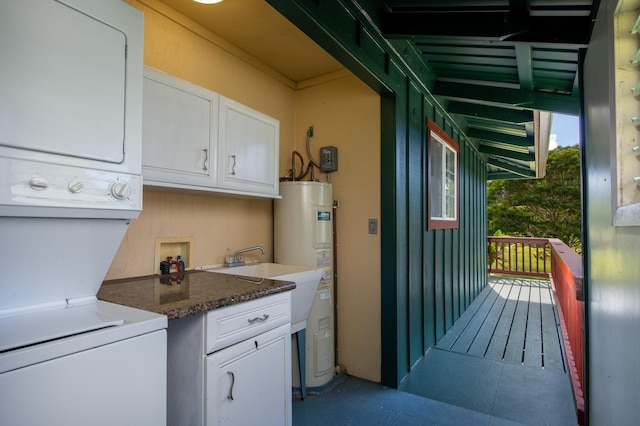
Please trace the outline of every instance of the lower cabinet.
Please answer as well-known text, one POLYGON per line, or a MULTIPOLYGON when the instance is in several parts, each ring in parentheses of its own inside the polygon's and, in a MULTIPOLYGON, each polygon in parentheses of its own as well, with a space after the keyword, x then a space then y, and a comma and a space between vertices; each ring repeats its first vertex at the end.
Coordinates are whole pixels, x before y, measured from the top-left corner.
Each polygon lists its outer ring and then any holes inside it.
POLYGON ((276 426, 291 425, 291 382, 290 291, 174 320, 169 321, 168 333, 167 410, 167 425, 272 425, 276 426))
POLYGON ((291 353, 291 340, 288 326, 283 326, 242 342, 208 356, 206 364, 207 373, 206 398, 207 425, 291 425, 290 413, 291 404, 290 398, 285 399, 284 389, 291 389, 290 376, 291 366, 286 364, 286 355, 291 353))

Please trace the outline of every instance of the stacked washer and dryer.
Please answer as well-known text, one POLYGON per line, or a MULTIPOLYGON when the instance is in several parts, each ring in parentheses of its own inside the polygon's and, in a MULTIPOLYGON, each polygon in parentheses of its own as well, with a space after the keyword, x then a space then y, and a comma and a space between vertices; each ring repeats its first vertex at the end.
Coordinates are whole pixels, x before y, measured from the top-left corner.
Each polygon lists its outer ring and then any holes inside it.
POLYGON ((160 425, 166 423, 166 316, 160 315, 97 300, 96 295, 132 219, 137 218, 142 206, 141 148, 143 13, 118 0, 0 0, 0 227, 0 256, 4 263, 0 285, 0 425, 112 425, 117 424, 160 425))

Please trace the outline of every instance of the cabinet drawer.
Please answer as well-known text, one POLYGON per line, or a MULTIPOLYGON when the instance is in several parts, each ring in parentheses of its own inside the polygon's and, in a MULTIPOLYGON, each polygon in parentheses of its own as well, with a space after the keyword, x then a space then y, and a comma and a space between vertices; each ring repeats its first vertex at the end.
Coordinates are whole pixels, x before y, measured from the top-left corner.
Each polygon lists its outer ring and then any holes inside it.
POLYGON ((206 350, 207 354, 275 328, 290 322, 290 292, 284 292, 270 296, 214 310, 207 313, 206 322, 206 350))

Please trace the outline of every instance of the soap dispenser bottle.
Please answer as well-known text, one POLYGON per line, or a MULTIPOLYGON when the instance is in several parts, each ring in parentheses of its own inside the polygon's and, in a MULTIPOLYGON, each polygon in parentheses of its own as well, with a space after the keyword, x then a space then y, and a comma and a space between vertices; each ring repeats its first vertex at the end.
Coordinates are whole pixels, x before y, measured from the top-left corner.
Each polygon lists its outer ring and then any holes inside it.
POLYGON ((183 272, 185 271, 185 263, 182 259, 181 255, 178 255, 177 257, 177 261, 180 266, 180 271, 183 272))

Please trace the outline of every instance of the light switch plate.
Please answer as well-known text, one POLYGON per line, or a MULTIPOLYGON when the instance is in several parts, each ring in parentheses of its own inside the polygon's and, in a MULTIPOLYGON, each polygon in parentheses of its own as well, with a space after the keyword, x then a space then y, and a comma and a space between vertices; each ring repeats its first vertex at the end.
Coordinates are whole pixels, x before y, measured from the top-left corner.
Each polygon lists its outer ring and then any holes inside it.
POLYGON ((378 220, 376 219, 368 219, 368 233, 370 234, 374 234, 374 235, 378 233, 378 220))

